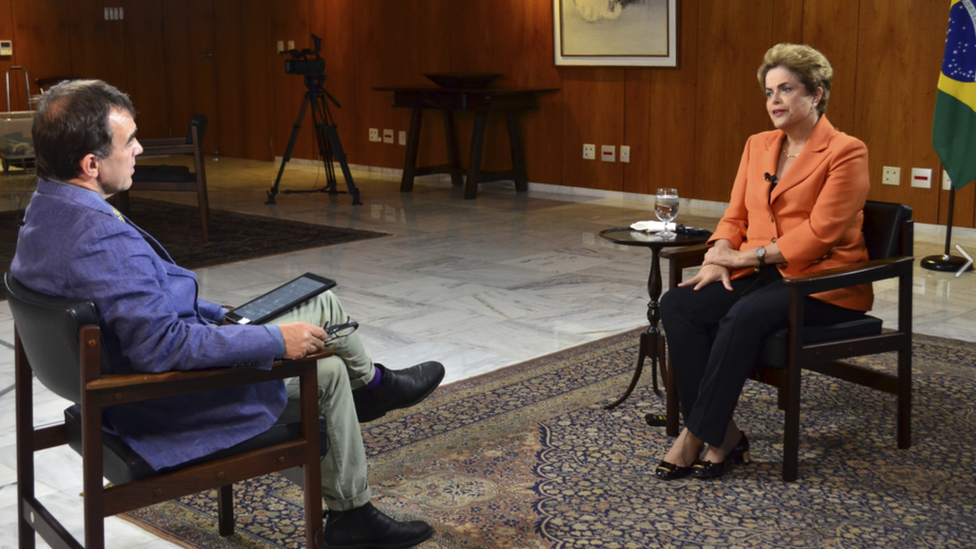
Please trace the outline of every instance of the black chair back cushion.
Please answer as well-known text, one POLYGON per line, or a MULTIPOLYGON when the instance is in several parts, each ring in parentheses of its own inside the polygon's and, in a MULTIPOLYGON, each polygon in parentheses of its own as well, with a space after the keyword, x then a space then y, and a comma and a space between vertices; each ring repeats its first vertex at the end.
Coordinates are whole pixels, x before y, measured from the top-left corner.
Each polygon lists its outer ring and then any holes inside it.
MULTIPOLYGON (((90 301, 65 299, 45 295, 26 288, 7 271, 4 277, 10 307, 16 327, 34 374, 43 385, 59 396, 76 403, 81 403, 78 330, 85 325, 98 325, 97 307, 90 301)), ((102 364, 102 373, 109 373, 107 361, 103 355, 102 364)))
POLYGON ((900 247, 901 226, 903 222, 911 219, 913 209, 902 204, 873 201, 866 201, 864 208, 864 222, 862 231, 864 235, 870 260, 888 259, 905 253, 900 247))

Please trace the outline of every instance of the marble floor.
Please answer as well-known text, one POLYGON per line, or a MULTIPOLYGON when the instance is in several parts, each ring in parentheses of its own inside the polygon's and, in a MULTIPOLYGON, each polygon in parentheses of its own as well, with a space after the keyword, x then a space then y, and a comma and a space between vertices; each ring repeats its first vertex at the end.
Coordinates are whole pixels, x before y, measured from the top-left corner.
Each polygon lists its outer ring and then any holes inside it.
MULTIPOLYGON (((364 204, 352 207, 350 197, 321 194, 278 195, 276 205, 263 204, 278 167, 275 163, 211 158, 207 166, 212 208, 390 233, 389 237, 292 253, 198 270, 203 298, 235 305, 307 270, 338 279, 337 295, 361 326, 360 333, 375 360, 397 369, 426 359, 444 362, 449 383, 645 325, 648 251, 612 245, 598 237, 599 230, 653 217, 648 197, 532 184, 528 194, 516 194, 510 183, 483 184, 477 200, 463 200, 461 190, 434 176, 419 180, 412 193, 399 193, 399 177, 390 170, 353 170, 364 204)), ((976 341, 976 274, 957 277, 916 268, 914 294, 915 332, 976 341)), ((69 450, 51 449, 37 457, 38 494, 77 536, 82 537, 80 458, 69 450)), ((16 547, 14 399, 10 392, 0 399, 0 450, 0 549, 16 547)), ((119 518, 106 520, 107 546, 133 548, 175 547, 119 518)), ((0 302, 0 388, 13 384, 13 323, 6 301, 0 302)), ((16 209, 29 201, 32 179, 13 172, 0 178, 0 210, 16 209)), ((322 165, 290 163, 280 188, 306 190, 324 186, 322 165)), ((679 222, 713 229, 724 205, 683 199, 679 222)), ((66 403, 35 383, 37 424, 57 422, 66 403)), ((945 241, 938 227, 921 225, 916 234, 916 258, 941 252, 945 241)), ((876 313, 889 323, 895 319, 893 286, 877 286, 876 313)), ((976 252, 976 230, 956 230, 957 242, 976 252)), ((193 194, 169 193, 155 195, 163 199, 195 204, 193 194)))

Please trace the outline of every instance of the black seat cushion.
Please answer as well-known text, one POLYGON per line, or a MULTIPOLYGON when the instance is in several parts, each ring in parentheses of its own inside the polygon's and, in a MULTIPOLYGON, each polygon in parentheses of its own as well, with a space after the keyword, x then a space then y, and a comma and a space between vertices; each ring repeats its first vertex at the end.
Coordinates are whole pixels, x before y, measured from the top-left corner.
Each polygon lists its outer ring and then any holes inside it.
MULTIPOLYGON (((881 334, 882 328, 882 320, 866 314, 863 319, 821 327, 808 326, 803 328, 804 338, 803 344, 809 344, 881 334)), ((769 336, 764 340, 759 359, 759 366, 781 369, 787 368, 788 344, 789 329, 782 329, 769 336)))
POLYGON ((191 173, 189 168, 185 166, 175 165, 136 165, 132 181, 159 182, 184 181, 195 181, 195 175, 191 173))
MULTIPOLYGON (((156 471, 138 454, 134 451, 120 438, 107 430, 103 430, 103 476, 114 484, 119 485, 167 471, 156 471)), ((167 470, 174 470, 241 454, 299 438, 301 433, 301 422, 276 423, 276 424, 263 433, 229 448, 196 459, 167 470)), ((81 419, 80 406, 76 405, 67 408, 64 412, 68 443, 73 450, 81 454, 82 450, 81 419)), ((321 454, 325 455, 329 448, 325 418, 320 418, 319 425, 321 454)))

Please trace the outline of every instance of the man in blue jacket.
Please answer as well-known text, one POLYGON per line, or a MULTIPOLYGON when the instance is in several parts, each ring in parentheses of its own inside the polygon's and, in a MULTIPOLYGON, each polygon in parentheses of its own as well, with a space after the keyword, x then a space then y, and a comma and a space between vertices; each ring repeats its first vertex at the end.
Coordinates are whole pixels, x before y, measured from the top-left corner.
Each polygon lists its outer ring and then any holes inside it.
MULTIPOLYGON (((366 476, 366 458, 358 422, 378 418, 390 410, 414 405, 432 392, 444 377, 443 365, 431 361, 403 370, 390 370, 372 363, 356 334, 326 344, 325 327, 346 322, 348 317, 332 292, 326 292, 262 327, 223 324, 227 309, 197 297, 198 283, 194 273, 176 265, 159 243, 112 207, 106 199, 131 187, 136 156, 143 151, 136 137, 135 109, 127 96, 102 81, 70 81, 56 86, 42 96, 33 125, 37 170, 40 180, 25 215, 11 272, 20 282, 38 292, 60 297, 92 300, 98 307, 105 348, 115 373, 145 372, 150 373, 220 367, 269 369, 275 359, 300 357, 328 346, 335 355, 318 363, 319 410, 326 419, 331 450, 322 459, 323 496, 328 509, 324 537, 328 547, 410 547, 430 537, 433 531, 425 522, 397 522, 372 506, 366 476)), ((269 429, 297 394, 297 383, 267 382, 184 397, 174 397, 108 408, 105 414, 109 425, 156 470, 166 469, 234 445, 269 429)))

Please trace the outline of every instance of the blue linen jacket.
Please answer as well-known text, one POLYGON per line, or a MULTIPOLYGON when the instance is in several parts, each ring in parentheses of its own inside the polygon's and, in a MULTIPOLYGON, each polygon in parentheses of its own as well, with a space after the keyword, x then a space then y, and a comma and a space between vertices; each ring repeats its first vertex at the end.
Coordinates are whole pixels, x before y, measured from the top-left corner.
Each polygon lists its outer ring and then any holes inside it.
MULTIPOLYGON (((275 357, 275 341, 263 326, 217 326, 222 316, 221 306, 199 299, 196 274, 175 264, 159 243, 126 219, 95 192, 72 184, 40 180, 25 215, 25 225, 21 228, 10 272, 25 286, 48 295, 93 301, 98 308, 103 340, 113 373, 154 373, 222 367, 270 369, 275 357)), ((283 382, 276 381, 111 407, 105 413, 108 425, 155 469, 170 467, 226 448, 266 431, 283 412, 287 398, 283 382)))

